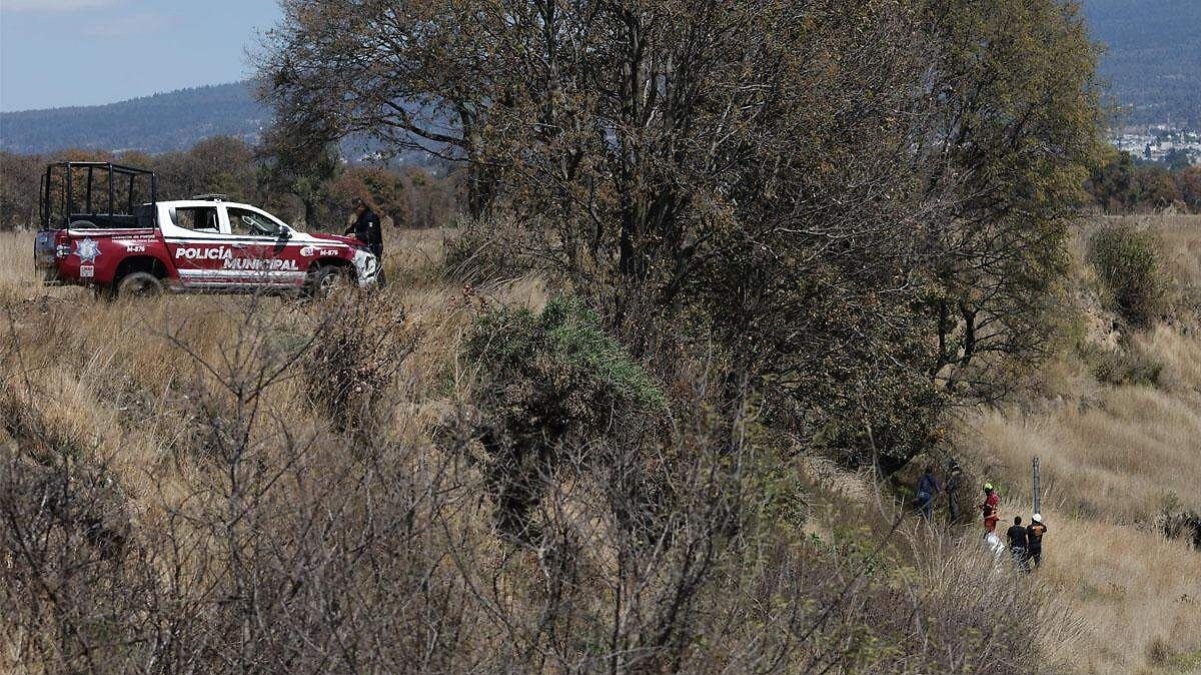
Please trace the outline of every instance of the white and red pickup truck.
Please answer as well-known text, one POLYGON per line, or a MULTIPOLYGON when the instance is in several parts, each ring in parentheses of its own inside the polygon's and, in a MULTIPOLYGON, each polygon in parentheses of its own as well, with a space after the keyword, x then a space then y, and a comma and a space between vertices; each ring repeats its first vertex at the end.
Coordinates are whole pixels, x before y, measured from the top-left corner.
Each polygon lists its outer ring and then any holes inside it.
POLYGON ((41 188, 42 226, 35 242, 35 263, 49 284, 91 286, 108 296, 147 295, 164 292, 226 292, 295 291, 323 295, 344 280, 362 287, 375 285, 379 276, 379 260, 357 239, 340 235, 300 233, 265 211, 249 205, 226 201, 222 195, 202 195, 188 200, 158 201, 156 179, 150 172, 109 163, 87 162, 62 162, 48 166, 41 188), (119 188, 123 199, 115 200, 119 188))

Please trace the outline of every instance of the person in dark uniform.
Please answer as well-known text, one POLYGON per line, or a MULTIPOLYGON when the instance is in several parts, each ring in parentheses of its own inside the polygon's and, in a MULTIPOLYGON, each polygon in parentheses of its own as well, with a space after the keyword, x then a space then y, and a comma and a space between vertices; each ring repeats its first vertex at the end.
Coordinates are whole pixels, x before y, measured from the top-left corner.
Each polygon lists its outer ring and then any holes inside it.
POLYGON ((1027 529, 1021 525, 1022 519, 1019 515, 1014 517, 1014 525, 1008 529, 1007 534, 1009 540, 1011 553, 1013 559, 1018 568, 1024 571, 1029 571, 1028 560, 1027 562, 1028 540, 1027 529))
POLYGON ((924 472, 919 479, 916 489, 916 495, 915 504, 923 516, 928 520, 932 517, 933 506, 936 495, 943 490, 943 487, 934 474, 932 466, 927 466, 924 472))
POLYGON ((383 252, 383 243, 381 223, 379 218, 363 199, 357 197, 352 200, 351 205, 355 215, 355 220, 346 230, 345 235, 353 235, 361 242, 376 256, 379 267, 378 279, 381 287, 384 283, 382 258, 383 252))

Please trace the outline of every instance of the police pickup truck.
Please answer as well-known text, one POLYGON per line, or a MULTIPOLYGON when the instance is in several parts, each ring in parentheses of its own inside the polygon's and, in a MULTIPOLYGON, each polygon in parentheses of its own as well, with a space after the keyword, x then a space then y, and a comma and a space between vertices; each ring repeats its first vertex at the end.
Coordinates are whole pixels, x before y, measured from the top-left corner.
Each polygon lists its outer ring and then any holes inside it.
POLYGON ((344 280, 362 287, 376 285, 380 261, 356 239, 338 235, 301 233, 267 212, 253 206, 230 202, 220 195, 201 195, 187 200, 157 201, 157 178, 149 171, 102 162, 62 162, 49 165, 41 182, 41 228, 35 242, 35 264, 48 284, 90 286, 108 297, 158 294, 162 292, 224 292, 295 291, 316 295, 326 294, 344 280))

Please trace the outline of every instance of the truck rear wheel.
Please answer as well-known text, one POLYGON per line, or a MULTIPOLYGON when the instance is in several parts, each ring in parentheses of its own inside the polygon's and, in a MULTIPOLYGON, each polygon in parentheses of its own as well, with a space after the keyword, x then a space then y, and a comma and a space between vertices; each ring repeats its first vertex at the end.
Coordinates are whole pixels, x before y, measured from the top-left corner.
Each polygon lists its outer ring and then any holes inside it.
POLYGON ((139 271, 131 273, 121 278, 117 285, 117 297, 152 297, 160 295, 163 290, 162 280, 148 272, 139 271))

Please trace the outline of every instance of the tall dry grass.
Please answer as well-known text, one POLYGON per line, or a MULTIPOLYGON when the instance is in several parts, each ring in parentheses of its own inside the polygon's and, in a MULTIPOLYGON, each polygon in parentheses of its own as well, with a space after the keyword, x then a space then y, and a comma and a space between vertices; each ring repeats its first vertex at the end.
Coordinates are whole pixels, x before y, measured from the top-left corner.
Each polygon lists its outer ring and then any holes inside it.
POLYGON ((1182 397, 1146 387, 1126 387, 1103 392, 1096 402, 1066 401, 1054 411, 1034 415, 997 411, 985 413, 971 421, 965 440, 971 453, 984 459, 986 472, 1007 475, 1009 483, 1028 490, 1030 460, 1039 456, 1043 474, 1044 500, 1070 513, 1133 525, 1148 523, 1167 502, 1201 511, 1201 499, 1196 484, 1201 472, 1201 456, 1197 443, 1201 435, 1201 406, 1182 397))
POLYGON ((34 273, 33 258, 34 232, 9 232, 0 234, 0 301, 14 301, 32 298, 39 293, 40 286, 34 273))

